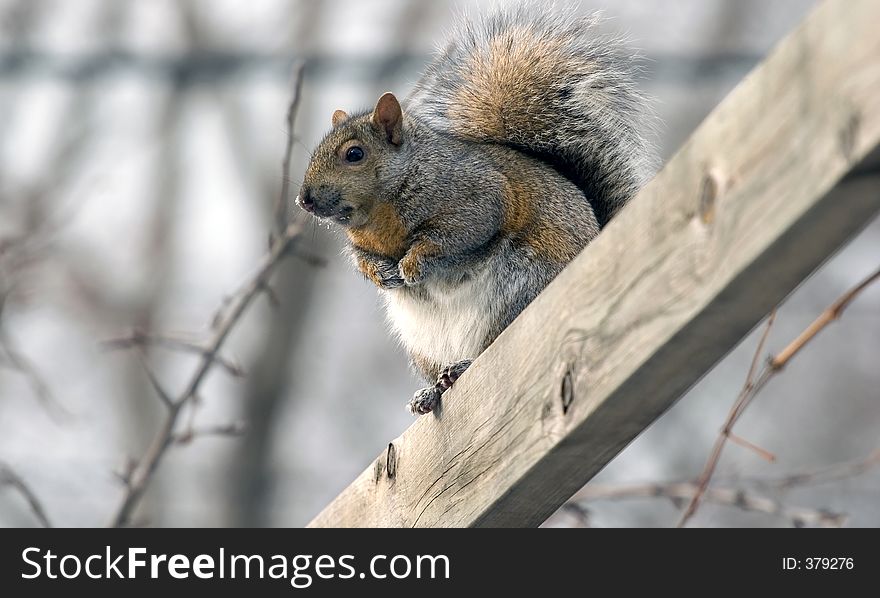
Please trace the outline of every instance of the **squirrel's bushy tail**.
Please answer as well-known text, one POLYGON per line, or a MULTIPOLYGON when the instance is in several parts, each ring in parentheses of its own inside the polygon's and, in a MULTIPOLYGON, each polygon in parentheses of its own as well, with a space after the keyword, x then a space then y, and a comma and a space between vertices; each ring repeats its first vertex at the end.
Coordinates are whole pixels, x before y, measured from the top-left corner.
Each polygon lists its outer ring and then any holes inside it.
POLYGON ((598 17, 580 18, 557 10, 547 11, 536 5, 504 9, 487 18, 464 23, 428 68, 407 101, 407 110, 434 128, 471 140, 506 145, 548 162, 577 185, 590 201, 599 223, 603 226, 641 186, 653 167, 652 151, 643 133, 648 114, 646 102, 634 83, 635 54, 625 52, 621 41, 597 33, 598 17))

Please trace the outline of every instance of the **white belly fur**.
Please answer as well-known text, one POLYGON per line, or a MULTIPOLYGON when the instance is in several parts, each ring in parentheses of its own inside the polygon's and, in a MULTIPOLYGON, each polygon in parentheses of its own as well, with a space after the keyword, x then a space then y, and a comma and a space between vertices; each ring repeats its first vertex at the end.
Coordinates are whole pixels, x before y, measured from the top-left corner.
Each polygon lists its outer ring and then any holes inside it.
POLYGON ((483 348, 483 343, 489 331, 492 292, 490 287, 494 283, 490 269, 485 269, 472 279, 452 288, 446 287, 440 290, 428 283, 428 299, 418 297, 404 290, 384 292, 388 320, 404 346, 410 353, 424 357, 442 366, 451 364, 461 360, 475 358, 483 348))

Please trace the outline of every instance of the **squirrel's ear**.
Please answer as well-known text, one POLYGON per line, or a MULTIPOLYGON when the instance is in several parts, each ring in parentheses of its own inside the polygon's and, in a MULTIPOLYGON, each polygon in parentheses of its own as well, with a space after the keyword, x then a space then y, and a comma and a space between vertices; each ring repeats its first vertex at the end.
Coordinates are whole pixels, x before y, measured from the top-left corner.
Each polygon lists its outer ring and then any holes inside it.
POLYGON ((377 103, 371 118, 373 125, 385 133, 388 141, 395 145, 400 145, 402 136, 402 110, 397 98, 389 92, 382 95, 377 103))
POLYGON ((335 127, 341 123, 349 118, 349 116, 345 111, 341 110, 335 110, 332 116, 332 125, 335 127))

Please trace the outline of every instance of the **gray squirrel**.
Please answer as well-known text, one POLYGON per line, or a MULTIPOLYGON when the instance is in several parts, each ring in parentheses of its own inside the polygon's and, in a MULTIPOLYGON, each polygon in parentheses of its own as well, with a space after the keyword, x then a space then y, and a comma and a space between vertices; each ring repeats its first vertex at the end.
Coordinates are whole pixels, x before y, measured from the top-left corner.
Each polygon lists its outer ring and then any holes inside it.
POLYGON ((645 182, 653 165, 652 150, 643 133, 647 120, 646 102, 634 83, 634 56, 617 40, 597 33, 597 17, 584 18, 522 4, 463 24, 427 69, 411 94, 402 103, 390 92, 381 96, 373 109, 353 114, 335 110, 331 130, 313 152, 297 201, 301 208, 344 229, 351 255, 359 270, 380 289, 392 328, 430 385, 416 392, 408 407, 413 414, 427 414, 472 362, 595 236, 645 182))

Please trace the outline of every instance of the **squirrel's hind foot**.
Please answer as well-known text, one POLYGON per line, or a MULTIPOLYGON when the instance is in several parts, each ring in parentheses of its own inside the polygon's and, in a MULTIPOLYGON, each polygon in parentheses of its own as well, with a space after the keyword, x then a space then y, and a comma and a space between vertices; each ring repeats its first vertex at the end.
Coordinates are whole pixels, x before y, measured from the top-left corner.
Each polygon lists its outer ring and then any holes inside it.
POLYGON ((447 366, 442 369, 435 386, 439 387, 444 391, 451 387, 455 382, 471 364, 474 360, 463 360, 447 366))
POLYGON ((413 415, 423 415, 435 410, 439 403, 443 393, 450 388, 471 364, 473 360, 463 360, 442 368, 435 385, 418 390, 406 407, 413 415))
POLYGON ((443 390, 436 385, 417 390, 410 402, 406 405, 406 409, 413 415, 424 415, 434 410, 439 404, 443 390))

